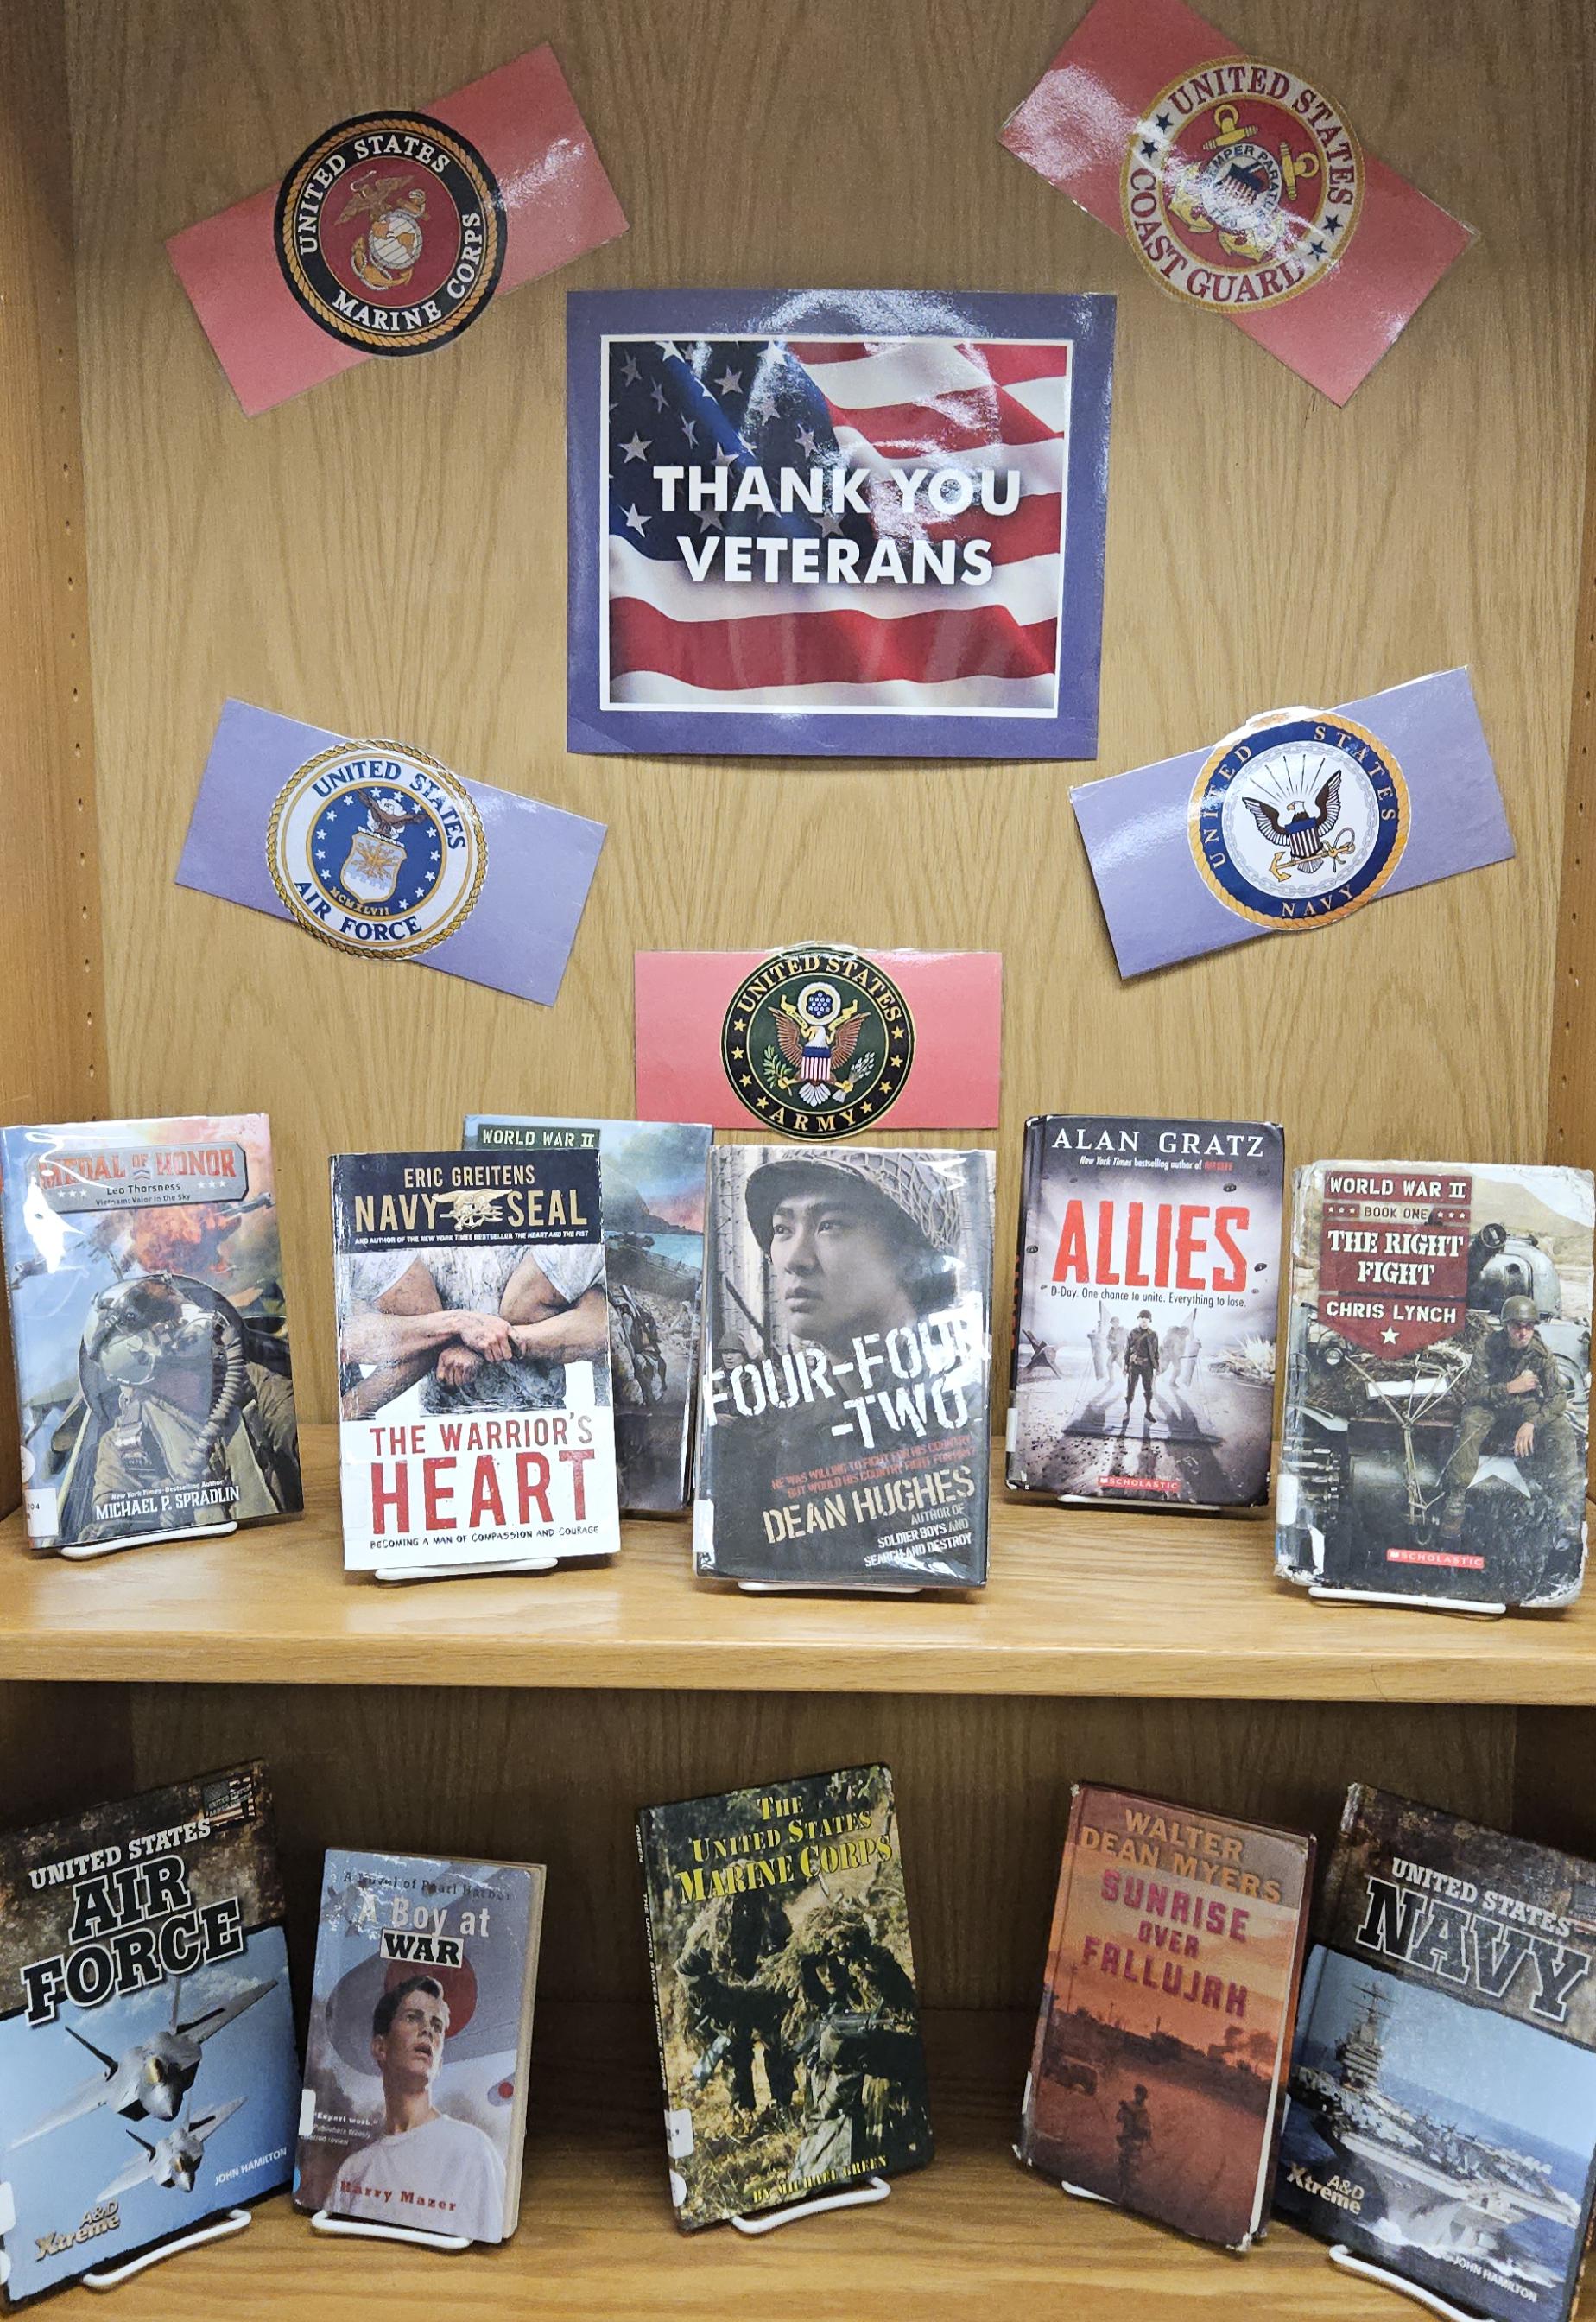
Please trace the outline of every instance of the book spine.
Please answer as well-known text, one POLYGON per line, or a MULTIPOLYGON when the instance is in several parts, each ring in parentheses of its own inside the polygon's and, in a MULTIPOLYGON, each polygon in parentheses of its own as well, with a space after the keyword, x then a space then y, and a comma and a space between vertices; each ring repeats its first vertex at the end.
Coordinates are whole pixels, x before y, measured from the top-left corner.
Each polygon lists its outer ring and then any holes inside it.
POLYGON ((1027 1243, 1045 1130, 1045 1116, 1031 1116, 1025 1124, 1013 1287, 1006 1454, 1006 1480, 1010 1489, 1025 1489, 1026 1477, 1017 1459, 1017 1394, 1020 1354, 1020 1328, 1025 1307, 1027 1243))

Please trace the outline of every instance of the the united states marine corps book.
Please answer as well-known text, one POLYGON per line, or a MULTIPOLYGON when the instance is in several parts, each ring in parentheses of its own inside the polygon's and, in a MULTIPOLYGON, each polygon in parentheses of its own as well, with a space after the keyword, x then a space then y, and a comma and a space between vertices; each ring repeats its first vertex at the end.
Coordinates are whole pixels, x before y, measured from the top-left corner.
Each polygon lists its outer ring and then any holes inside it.
POLYGON ((264 1768, 254 1762, 0 1837, 0 2213, 5 2219, 0 2275, 14 2303, 119 2261, 288 2183, 299 2077, 269 1791, 264 1768))
POLYGON ((1026 1123, 1007 1471, 1008 1488, 1072 1501, 1104 1501, 1129 1506, 1246 1507, 1267 1501, 1276 1359, 1283 1176, 1282 1132, 1271 1123, 1046 1114, 1026 1123))
POLYGON ((299 2207, 369 2223, 490 2243, 509 2238, 519 2220, 529 2059, 544 1887, 543 1868, 330 1850, 324 1864, 294 2190, 299 2207))
POLYGON ((1490 1164, 1328 1161, 1298 1171, 1294 1184, 1289 1344, 1277 1526, 1277 1568, 1286 1577, 1320 1590, 1492 1607, 1563 1605, 1579 1594, 1584 1564, 1592 1268, 1593 1179, 1582 1168, 1490 1164))
POLYGON ((254 1114, 12 1128, 0 1132, 5 1266, 14 1343, 27 1529, 33 1547, 77 1557, 269 1520, 301 1509, 301 1478, 269 1125, 254 1114))
POLYGON ((397 1577, 614 1554, 619 1543, 598 1156, 568 1149, 534 1154, 394 1153, 334 1156, 332 1175, 340 1378, 342 1495, 346 1567, 397 1577))
POLYGON ((627 1513, 678 1513, 688 1502, 689 1440, 698 1371, 704 1243, 705 1166, 712 1132, 707 1126, 662 1121, 593 1120, 472 1114, 464 1122, 464 1142, 469 1149, 597 1150, 599 1161, 610 1315, 610 1344, 620 1504, 627 1513))
POLYGON ((1596 2180, 1596 1866, 1376 1790, 1353 1786, 1330 1861, 1300 2013, 1275 2208, 1292 2223, 1467 2312, 1505 2322, 1562 2322, 1573 2308, 1596 2180))
POLYGON ((898 1824, 889 1769, 877 1764, 643 1809, 638 1825, 664 2096, 670 2196, 684 2230, 829 2194, 867 2179, 924 2166, 934 2155, 898 1824))
POLYGON ((990 1151, 734 1146, 710 1152, 705 1331, 694 1527, 695 1565, 700 1572, 781 1587, 969 1588, 986 1580, 993 1160, 990 1151))
POLYGON ((1312 1838, 1090 1785, 1074 1788, 1018 2149, 1021 2160, 1048 2177, 1202 2239, 1242 2252, 1266 2231, 1296 1999, 1302 1964, 1314 1850, 1312 1838))

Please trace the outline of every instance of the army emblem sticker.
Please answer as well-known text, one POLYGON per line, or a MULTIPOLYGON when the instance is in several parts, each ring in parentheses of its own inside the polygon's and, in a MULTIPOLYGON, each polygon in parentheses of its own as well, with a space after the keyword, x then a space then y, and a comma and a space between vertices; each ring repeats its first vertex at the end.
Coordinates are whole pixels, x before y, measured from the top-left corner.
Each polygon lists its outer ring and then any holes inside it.
POLYGON ((722 1025, 721 1056, 727 1081, 743 1109, 762 1126, 796 1138, 835 1138, 858 1132, 878 1121, 900 1094, 913 1060, 916 1036, 911 1011, 898 986, 862 954, 794 949, 773 955, 745 978, 734 995, 722 1025))
POLYGON ((400 745, 368 742, 330 748, 299 767, 276 797, 268 822, 267 857, 278 892, 291 916, 315 936, 346 952, 391 958, 413 957, 438 945, 464 924, 479 895, 487 866, 487 842, 479 814, 463 782, 442 763, 400 745))
POLYGON ((325 332, 362 352, 395 355, 424 352, 459 335, 483 310, 497 286, 506 256, 506 216, 499 187, 483 158, 461 133, 421 113, 360 115, 334 126, 312 143, 283 178, 275 212, 274 242, 283 275, 298 304, 325 332))
POLYGON ((1121 202, 1126 232, 1145 263, 1167 288, 1193 303, 1238 312, 1277 305, 1310 287, 1334 266, 1350 242, 1361 211, 1365 169, 1356 137, 1337 107, 1291 72, 1244 59, 1209 63, 1170 84, 1147 109, 1128 142, 1122 178, 1121 202))
POLYGON ((1317 926, 1344 916, 1380 893, 1401 859, 1409 824, 1409 792, 1397 760, 1371 731, 1334 713, 1299 710, 1257 719, 1211 752, 1193 785, 1189 814, 1190 849, 1206 884, 1226 907, 1258 927, 1288 928, 1317 926))

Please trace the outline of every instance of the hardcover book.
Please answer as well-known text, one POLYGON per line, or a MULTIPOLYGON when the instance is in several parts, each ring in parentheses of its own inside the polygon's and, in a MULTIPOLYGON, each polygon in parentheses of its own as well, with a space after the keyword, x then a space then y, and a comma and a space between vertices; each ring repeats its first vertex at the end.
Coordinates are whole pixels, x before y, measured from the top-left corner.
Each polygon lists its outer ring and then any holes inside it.
POLYGON ((530 1155, 375 1154, 334 1156, 332 1173, 340 1379, 342 1500, 346 1567, 397 1576, 614 1554, 619 1547, 607 1313, 597 1154, 567 1149, 530 1155))
POLYGON ((697 1570, 771 1586, 898 1589, 978 1587, 986 1580, 993 1156, 989 1150, 889 1150, 826 1145, 722 1147, 711 1149, 704 1349, 694 1530, 697 1570))
POLYGON ((263 1766, 253 1762, 0 1837, 0 2213, 7 2216, 0 2273, 12 2302, 26 2299, 287 2185, 299 2076, 269 1783, 263 1766))
POLYGON ((269 1520, 302 1507, 301 1478, 269 1125, 263 1114, 11 1128, 0 1132, 4 1241, 18 1390, 26 1521, 32 1546, 78 1556, 269 1520))
POLYGON ((665 2103, 670 2199, 685 2230, 833 2192, 862 2180, 924 2166, 933 2154, 898 1830, 889 1769, 876 1764, 643 1809, 637 1822, 665 2103))
POLYGON ((301 2208, 485 2243, 506 2240, 518 2226, 534 1993, 545 1878, 543 1868, 330 1850, 324 1864, 293 2196, 301 2208))
POLYGON ((570 1120, 473 1114, 464 1123, 464 1144, 470 1149, 596 1151, 598 1155, 610 1313, 610 1348, 620 1505, 627 1513, 678 1513, 687 1504, 690 1430, 697 1379, 704 1247, 705 1166, 712 1132, 707 1126, 671 1122, 570 1120))
POLYGON ((1300 2008, 1275 2207, 1289 2220, 1447 2301, 1500 2322, 1560 2322, 1573 2311, 1596 2182, 1596 1866, 1360 1785, 1352 1787, 1330 1862, 1300 2008))
POLYGON ((1243 2252, 1265 2233, 1279 2140, 1281 2107, 1303 1953, 1314 1851, 1312 1838, 1083 1784, 1074 1787, 1018 2149, 1021 2159, 1046 2176, 1204 2240, 1243 2252))
POLYGON ((1107 1501, 1130 1506, 1240 1507, 1268 1500, 1284 1179, 1281 1130, 1269 1123, 1046 1114, 1026 1123, 1007 1468, 1008 1488, 1072 1501, 1107 1501))
POLYGON ((1377 1596, 1541 1607, 1564 1604, 1578 1595, 1584 1569, 1592 1277, 1593 1178, 1582 1168, 1487 1164, 1329 1161, 1299 1170, 1294 1183, 1290 1333, 1277 1524, 1277 1570, 1300 1584, 1377 1596))

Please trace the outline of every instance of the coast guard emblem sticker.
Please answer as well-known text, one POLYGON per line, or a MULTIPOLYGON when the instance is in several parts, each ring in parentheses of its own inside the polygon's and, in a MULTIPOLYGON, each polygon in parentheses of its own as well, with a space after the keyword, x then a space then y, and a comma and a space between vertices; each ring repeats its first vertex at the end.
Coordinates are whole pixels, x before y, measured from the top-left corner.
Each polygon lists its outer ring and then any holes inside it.
POLYGON ((1365 172, 1358 141, 1337 107, 1290 71, 1243 60, 1211 62, 1170 84, 1145 111, 1127 146, 1120 190, 1125 231, 1145 263, 1164 286, 1186 300, 1237 315, 1277 305, 1308 288, 1334 267, 1352 239, 1362 207, 1365 172))
POLYGON ((345 952, 387 958, 411 958, 438 945, 463 925, 479 896, 487 865, 487 842, 478 809, 461 780, 440 763, 401 745, 369 742, 341 745, 301 764, 278 794, 268 822, 267 856, 277 891, 292 917, 318 937, 345 952))
POLYGON ((484 310, 499 279, 506 251, 506 216, 499 187, 481 155, 461 133, 421 113, 359 115, 324 133, 300 157, 283 179, 275 212, 274 243, 284 277, 297 303, 329 334, 366 352, 396 356, 424 352, 456 337, 484 310))
POLYGON ((1343 917, 1380 893, 1401 858, 1410 820, 1407 786, 1396 759, 1371 731, 1335 713, 1302 709, 1275 713, 1254 721, 1212 751, 1195 780, 1188 814, 1193 859, 1208 887, 1227 908, 1254 925, 1272 928, 1312 928, 1343 917))
POLYGON ((862 954, 796 948, 771 955, 743 981, 734 995, 722 1025, 721 1053, 727 1081, 742 1106, 761 1125, 795 1138, 836 1138, 854 1134, 880 1120, 900 1093, 914 1057, 915 1032, 912 1013, 898 986, 862 954))

